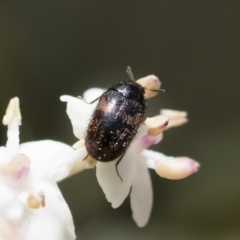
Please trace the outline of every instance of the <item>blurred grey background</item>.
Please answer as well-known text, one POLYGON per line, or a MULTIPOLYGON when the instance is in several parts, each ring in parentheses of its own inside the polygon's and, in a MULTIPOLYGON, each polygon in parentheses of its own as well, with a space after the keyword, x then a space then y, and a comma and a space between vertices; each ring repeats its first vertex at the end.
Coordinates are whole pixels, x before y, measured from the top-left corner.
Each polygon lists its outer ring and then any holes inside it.
MULTIPOLYGON (((188 111, 190 120, 187 125, 165 132, 163 141, 153 149, 175 156, 189 156, 200 162, 202 167, 199 173, 180 181, 173 181, 162 179, 152 172, 154 195, 154 207, 149 223, 144 229, 138 229, 131 218, 130 204, 128 197, 119 209, 113 210, 98 185, 94 170, 86 171, 60 183, 60 188, 72 211, 79 239, 91 240, 96 239, 103 240, 107 239, 124 240, 134 239, 191 240, 235 240, 240 239, 240 162, 239 155, 240 132, 239 128, 240 106, 239 92, 240 88, 239 52, 240 32, 240 1, 183 1, 179 0, 167 1, 151 0, 145 1, 85 0, 24 0, 18 1, 0 0, 0 112, 3 117, 9 99, 15 96, 20 97, 23 122, 21 129, 21 142, 44 139, 54 139, 72 145, 76 140, 72 132, 71 124, 65 113, 66 105, 58 100, 61 94, 80 95, 87 89, 94 86, 107 87, 117 81, 128 79, 125 70, 127 65, 131 65, 136 79, 153 73, 160 78, 167 93, 159 95, 148 102, 148 116, 156 115, 161 107, 188 111)), ((6 127, 0 126, 0 141, 3 146, 6 141, 6 127)))

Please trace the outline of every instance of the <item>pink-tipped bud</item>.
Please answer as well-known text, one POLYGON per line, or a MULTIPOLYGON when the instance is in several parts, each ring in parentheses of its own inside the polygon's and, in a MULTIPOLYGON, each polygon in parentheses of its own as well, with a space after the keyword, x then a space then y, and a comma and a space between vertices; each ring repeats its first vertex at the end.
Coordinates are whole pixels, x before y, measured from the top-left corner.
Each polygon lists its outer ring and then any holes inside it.
POLYGON ((181 157, 173 158, 175 157, 170 157, 166 160, 160 160, 155 162, 155 169, 158 174, 159 175, 164 178, 175 180, 181 179, 185 178, 198 171, 200 164, 197 162, 189 158, 185 157, 181 157))

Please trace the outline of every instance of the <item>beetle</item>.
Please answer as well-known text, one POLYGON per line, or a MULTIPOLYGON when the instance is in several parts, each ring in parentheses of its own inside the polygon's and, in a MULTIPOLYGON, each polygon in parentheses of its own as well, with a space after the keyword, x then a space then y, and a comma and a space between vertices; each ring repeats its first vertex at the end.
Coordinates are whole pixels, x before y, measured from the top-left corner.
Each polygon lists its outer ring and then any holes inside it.
MULTIPOLYGON (((130 79, 128 81, 116 83, 107 89, 99 98, 95 99, 92 103, 100 99, 92 115, 87 128, 85 142, 86 149, 88 154, 85 159, 89 156, 98 161, 103 162, 109 162, 118 159, 115 165, 117 174, 122 181, 123 181, 118 171, 118 165, 124 156, 128 148, 136 135, 145 115, 147 104, 145 98, 144 99, 145 88, 136 82, 131 71, 130 67, 128 67, 127 72, 130 79)), ((158 92, 164 90, 152 90, 158 92)))

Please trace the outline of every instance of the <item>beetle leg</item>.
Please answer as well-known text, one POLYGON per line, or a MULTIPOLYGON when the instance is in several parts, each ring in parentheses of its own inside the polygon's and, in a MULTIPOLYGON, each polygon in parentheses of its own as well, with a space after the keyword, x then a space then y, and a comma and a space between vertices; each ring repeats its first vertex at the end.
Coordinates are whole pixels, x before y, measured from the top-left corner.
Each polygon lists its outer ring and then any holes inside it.
POLYGON ((115 165, 117 174, 121 181, 122 183, 123 181, 123 180, 119 173, 118 168, 118 166, 120 162, 124 156, 126 152, 124 152, 120 158, 118 160, 115 165))
POLYGON ((89 155, 88 153, 85 158, 84 157, 83 161, 87 159, 89 155))
POLYGON ((97 98, 90 102, 89 104, 91 104, 97 101, 98 99, 99 101, 99 99, 101 96, 97 98))
MULTIPOLYGON (((99 97, 95 99, 89 103, 87 104, 91 104, 97 101, 97 99, 98 101, 100 97, 99 97)), ((82 96, 81 97, 80 95, 76 97, 81 100, 82 100, 87 103, 82 96)))

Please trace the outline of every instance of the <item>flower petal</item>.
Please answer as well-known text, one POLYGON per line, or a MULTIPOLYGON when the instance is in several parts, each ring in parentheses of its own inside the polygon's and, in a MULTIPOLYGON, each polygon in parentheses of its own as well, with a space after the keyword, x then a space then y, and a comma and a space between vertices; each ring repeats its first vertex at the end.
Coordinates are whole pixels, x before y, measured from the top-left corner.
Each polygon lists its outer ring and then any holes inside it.
POLYGON ((134 155, 129 152, 128 151, 119 164, 118 167, 118 171, 123 181, 121 181, 121 180, 117 174, 115 165, 117 160, 116 160, 109 162, 103 163, 105 162, 98 162, 96 168, 96 173, 99 184, 101 187, 107 199, 111 204, 112 202, 112 207, 115 208, 119 207, 123 202, 129 193, 133 180, 135 172, 136 161, 134 159, 134 155))
POLYGON ((10 159, 9 163, 2 167, 0 173, 4 177, 5 181, 5 183, 9 185, 13 188, 20 190, 21 189, 28 188, 30 180, 30 159, 24 154, 16 154, 10 159))
MULTIPOLYGON (((11 226, 16 233, 20 234, 20 229, 24 228, 24 226, 26 222, 25 220, 27 215, 24 204, 20 201, 16 192, 9 187, 2 181, 0 181, 0 220, 4 221, 6 225, 7 225, 11 226)), ((3 234, 1 231, 1 226, 0 228, 0 237, 2 233, 3 234)))
POLYGON ((34 181, 33 186, 34 191, 42 191, 44 195, 44 206, 36 209, 29 208, 29 213, 28 220, 29 224, 24 236, 24 240, 38 240, 47 239, 70 240, 74 240, 76 237, 74 232, 74 228, 73 221, 70 211, 58 187, 54 181, 50 178, 44 177, 34 181))
POLYGON ((43 176, 44 174, 48 174, 54 177, 54 179, 58 181, 66 177, 70 173, 72 164, 77 161, 81 161, 86 155, 86 150, 83 148, 75 150, 71 147, 63 143, 55 141, 49 140, 44 140, 42 141, 38 141, 25 143, 20 145, 20 151, 28 156, 31 160, 31 171, 33 176, 36 177, 43 176))
POLYGON ((86 90, 83 95, 84 100, 88 103, 89 103, 95 100, 101 96, 105 90, 100 88, 93 88, 86 90))
POLYGON ((145 149, 150 147, 151 146, 155 144, 158 144, 162 139, 163 135, 161 132, 159 135, 153 136, 149 136, 148 133, 149 128, 145 125, 141 125, 141 126, 136 137, 136 138, 131 145, 131 147, 135 152, 140 153, 145 149))
POLYGON ((0 239, 3 240, 18 240, 19 238, 19 234, 18 227, 1 216, 0 217, 0 239))
POLYGON ((153 201, 153 197, 151 181, 145 158, 141 157, 142 158, 138 159, 138 163, 134 180, 130 196, 131 207, 133 214, 133 218, 136 223, 137 223, 138 227, 144 227, 147 223, 149 219, 152 207, 153 201))
POLYGON ((85 137, 84 134, 87 128, 90 119, 94 109, 95 109, 95 104, 89 104, 84 101, 84 100, 77 98, 65 95, 60 97, 60 101, 67 102, 67 113, 71 121, 73 129, 74 134, 77 138, 82 139, 85 137))
POLYGON ((187 157, 169 157, 164 155, 160 153, 149 150, 145 150, 144 149, 143 154, 147 159, 148 157, 148 167, 153 168, 154 168, 159 175, 160 176, 164 178, 175 180, 182 179, 187 177, 193 173, 197 172, 200 166, 201 165, 197 162, 187 157))
POLYGON ((0 185, 0 215, 2 215, 1 211, 4 211, 6 215, 8 211, 5 210, 12 208, 10 207, 15 204, 17 202, 18 198, 15 192, 2 181, 2 179, 1 178, 0 185))
POLYGON ((56 169, 50 172, 50 176, 52 176, 55 181, 58 182, 66 178, 76 174, 86 169, 86 162, 82 160, 87 156, 87 152, 85 148, 86 147, 83 147, 76 150, 71 152, 71 153, 61 157, 62 160, 71 163, 69 164, 65 164, 59 168, 56 169))
POLYGON ((0 147, 0 168, 5 165, 8 164, 9 160, 8 155, 7 157, 7 152, 6 147, 0 147))
POLYGON ((15 154, 17 154, 19 145, 19 125, 21 125, 21 116, 19 104, 19 99, 16 97, 10 100, 8 107, 7 107, 5 116, 3 118, 3 123, 4 125, 8 125, 8 129, 7 136, 8 138, 6 146, 7 153, 9 158, 10 158, 15 154))

